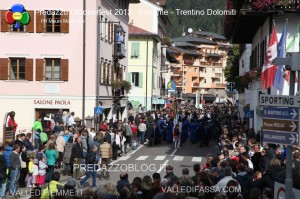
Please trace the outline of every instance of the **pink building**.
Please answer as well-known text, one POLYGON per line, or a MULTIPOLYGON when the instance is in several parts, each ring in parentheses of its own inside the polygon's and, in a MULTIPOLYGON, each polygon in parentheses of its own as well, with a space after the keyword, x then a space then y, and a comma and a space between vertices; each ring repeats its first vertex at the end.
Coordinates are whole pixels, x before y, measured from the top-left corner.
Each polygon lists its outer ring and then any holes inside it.
MULTIPOLYGON (((138 3, 140 0, 125 0, 77 1, 66 0, 62 1, 56 0, 52 1, 42 0, 38 1, 22 0, 23 9, 17 10, 12 6, 21 2, 13 0, 0 2, 0 41, 1 45, 0 52, 0 121, 5 121, 4 115, 10 111, 16 111, 15 119, 18 124, 17 133, 21 130, 31 131, 32 125, 43 111, 47 114, 55 113, 60 109, 70 112, 75 112, 75 116, 83 119, 89 116, 94 116, 94 108, 98 102, 103 106, 103 114, 100 119, 124 116, 126 104, 126 97, 115 99, 112 92, 112 83, 114 79, 126 79, 127 59, 116 54, 116 47, 115 36, 118 25, 122 26, 124 32, 128 32, 128 16, 126 10, 130 3, 138 3), (13 22, 6 13, 10 10, 14 14, 12 19, 20 19, 13 22), (23 19, 18 18, 14 12, 21 12, 23 19), (117 10, 125 10, 117 15, 117 10), (20 23, 19 29, 15 24, 20 23), (117 102, 119 107, 113 105, 117 102), (29 22, 24 19, 30 18, 29 22), (99 101, 96 100, 99 95, 99 101)), ((129 38, 125 34, 122 44, 123 50, 129 38)), ((0 133, 0 143, 3 136, 2 127, 0 133)))

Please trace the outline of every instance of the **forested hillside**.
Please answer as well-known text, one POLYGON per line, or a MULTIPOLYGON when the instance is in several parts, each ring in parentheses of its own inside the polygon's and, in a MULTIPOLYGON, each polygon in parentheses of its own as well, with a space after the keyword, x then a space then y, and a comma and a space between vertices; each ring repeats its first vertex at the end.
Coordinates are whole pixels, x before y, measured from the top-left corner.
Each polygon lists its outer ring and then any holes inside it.
POLYGON ((189 27, 195 30, 202 29, 200 30, 207 31, 217 33, 223 35, 223 28, 224 16, 216 16, 212 15, 210 16, 206 15, 200 16, 193 16, 179 15, 176 13, 176 9, 187 10, 202 10, 206 12, 208 8, 209 9, 217 10, 218 9, 225 10, 225 0, 167 0, 167 8, 169 12, 169 17, 172 23, 172 27, 168 29, 168 35, 172 38, 181 36, 184 29, 186 33, 189 27))

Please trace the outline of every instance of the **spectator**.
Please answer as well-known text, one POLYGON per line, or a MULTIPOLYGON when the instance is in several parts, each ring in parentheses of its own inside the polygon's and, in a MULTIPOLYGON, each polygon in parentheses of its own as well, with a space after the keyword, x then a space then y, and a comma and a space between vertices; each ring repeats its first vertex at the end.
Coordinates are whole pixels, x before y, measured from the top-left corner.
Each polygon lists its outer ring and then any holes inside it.
POLYGON ((230 180, 234 180, 232 176, 233 174, 232 175, 232 171, 231 167, 228 166, 224 168, 224 174, 225 176, 214 186, 219 190, 223 190, 223 189, 230 180))
POLYGON ((42 119, 40 118, 34 122, 32 129, 33 129, 34 137, 34 147, 36 150, 39 149, 40 143, 40 134, 43 130, 42 123, 42 119))
POLYGON ((173 166, 169 165, 167 165, 166 168, 166 175, 163 177, 169 180, 171 182, 176 182, 178 181, 178 177, 173 173, 173 166))
POLYGON ((53 171, 54 173, 54 168, 56 161, 58 158, 58 153, 56 149, 55 150, 55 145, 54 143, 50 143, 49 146, 49 150, 48 148, 45 152, 48 167, 47 169, 46 178, 46 182, 50 182, 53 171))
POLYGON ((27 154, 30 154, 31 152, 32 150, 33 152, 34 148, 31 142, 31 138, 32 134, 31 133, 27 133, 23 142, 23 144, 24 144, 26 148, 27 154))
POLYGON ((117 189, 120 194, 121 192, 121 191, 125 186, 126 185, 130 184, 128 180, 128 174, 123 172, 121 173, 120 174, 120 179, 117 183, 117 189))
POLYGON ((70 163, 73 164, 73 178, 80 180, 81 176, 80 166, 82 162, 83 154, 83 150, 81 144, 81 138, 79 137, 77 137, 73 145, 70 159, 70 163))
POLYGON ((9 142, 7 145, 6 147, 5 145, 5 152, 4 150, 3 155, 5 159, 6 167, 9 168, 10 168, 10 156, 13 151, 13 142, 9 142))
POLYGON ((17 178, 20 172, 21 167, 21 163, 19 155, 21 148, 22 147, 18 144, 15 144, 13 148, 13 151, 10 156, 10 178, 9 191, 11 195, 15 195, 17 189, 16 184, 17 178))
POLYGON ((57 159, 58 168, 61 168, 62 164, 64 149, 66 142, 66 141, 63 136, 64 134, 63 130, 62 132, 61 130, 56 140, 56 144, 58 153, 58 161, 57 159))
POLYGON ((59 192, 58 191, 63 189, 63 184, 62 184, 58 181, 60 181, 60 176, 59 172, 54 172, 54 174, 53 172, 51 176, 51 180, 49 184, 49 185, 42 190, 42 194, 41 199, 49 199, 49 195, 51 196, 55 196, 55 193, 59 192))
POLYGON ((4 150, 3 146, 0 146, 0 198, 5 197, 6 186, 7 178, 7 173, 6 169, 7 169, 6 165, 5 158, 3 155, 3 148, 4 150))
POLYGON ((108 142, 106 137, 103 139, 104 143, 100 145, 100 149, 101 163, 100 168, 101 172, 101 176, 100 179, 104 178, 106 179, 110 179, 109 172, 109 166, 108 166, 112 157, 112 148, 110 144, 108 142), (106 176, 104 176, 104 170, 106 170, 106 176), (105 165, 105 167, 102 166, 105 165))
POLYGON ((71 163, 70 162, 72 152, 73 144, 73 137, 71 137, 67 140, 69 141, 65 144, 63 158, 64 167, 63 172, 64 175, 69 175, 73 173, 73 167, 71 163))
POLYGON ((98 147, 96 146, 94 146, 92 150, 90 150, 85 159, 86 167, 86 173, 85 177, 80 180, 80 185, 81 185, 85 182, 91 177, 92 177, 92 187, 94 188, 98 186, 96 186, 97 168, 95 167, 98 161, 97 157, 98 147))

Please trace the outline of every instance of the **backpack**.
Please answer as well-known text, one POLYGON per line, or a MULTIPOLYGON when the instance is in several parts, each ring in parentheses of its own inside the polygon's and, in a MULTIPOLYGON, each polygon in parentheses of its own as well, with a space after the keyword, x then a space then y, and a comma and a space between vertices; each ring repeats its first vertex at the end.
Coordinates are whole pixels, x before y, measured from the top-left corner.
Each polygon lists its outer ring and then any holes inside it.
POLYGON ((40 135, 40 139, 42 143, 44 143, 48 141, 48 137, 46 133, 45 132, 41 132, 40 135))

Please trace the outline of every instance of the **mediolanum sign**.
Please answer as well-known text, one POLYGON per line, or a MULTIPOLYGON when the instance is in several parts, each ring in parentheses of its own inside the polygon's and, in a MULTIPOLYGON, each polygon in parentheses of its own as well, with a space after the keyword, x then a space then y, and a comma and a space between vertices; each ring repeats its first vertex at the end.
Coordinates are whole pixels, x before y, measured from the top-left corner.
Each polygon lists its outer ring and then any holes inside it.
POLYGON ((265 106, 269 106, 286 107, 300 107, 300 97, 298 96, 285 96, 269 95, 261 94, 260 97, 259 101, 260 105, 265 106))

